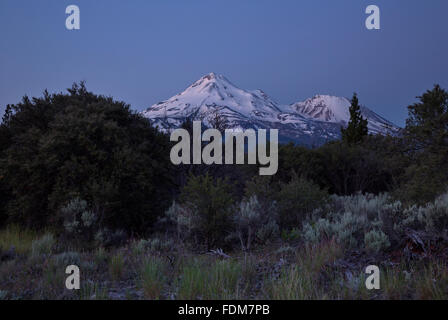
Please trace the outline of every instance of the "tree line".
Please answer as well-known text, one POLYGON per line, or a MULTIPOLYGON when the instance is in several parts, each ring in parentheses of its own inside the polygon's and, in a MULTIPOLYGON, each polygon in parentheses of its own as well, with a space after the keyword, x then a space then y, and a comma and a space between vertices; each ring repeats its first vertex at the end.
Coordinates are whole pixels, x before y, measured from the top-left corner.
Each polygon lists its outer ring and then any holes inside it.
MULTIPOLYGON (((98 219, 97 223, 112 230, 123 229, 129 234, 151 233, 161 227, 160 219, 172 205, 173 200, 200 206, 208 224, 226 218, 218 207, 238 202, 254 193, 261 199, 275 196, 277 202, 287 198, 292 201, 280 203, 281 229, 299 221, 291 221, 288 212, 308 210, 326 194, 349 195, 357 192, 378 194, 386 192, 406 203, 425 203, 445 192, 448 185, 448 92, 438 85, 419 96, 416 103, 408 107, 409 114, 406 125, 397 136, 368 135, 367 120, 361 116, 357 94, 353 96, 350 112, 351 118, 347 128, 341 128, 342 139, 311 149, 291 143, 279 146, 279 169, 275 177, 258 178, 257 166, 206 166, 172 165, 169 157, 172 144, 167 134, 161 132, 124 102, 89 92, 83 82, 72 86, 66 93, 49 94, 46 90, 41 97, 29 98, 25 96, 19 103, 7 106, 0 128, 0 225, 12 223, 32 228, 50 227, 59 230, 64 228, 66 208, 75 199, 80 199, 98 219), (301 194, 309 194, 308 200, 294 201, 301 194)), ((216 121, 221 127, 223 122, 217 115, 216 121)), ((183 127, 189 128, 187 120, 183 127)))

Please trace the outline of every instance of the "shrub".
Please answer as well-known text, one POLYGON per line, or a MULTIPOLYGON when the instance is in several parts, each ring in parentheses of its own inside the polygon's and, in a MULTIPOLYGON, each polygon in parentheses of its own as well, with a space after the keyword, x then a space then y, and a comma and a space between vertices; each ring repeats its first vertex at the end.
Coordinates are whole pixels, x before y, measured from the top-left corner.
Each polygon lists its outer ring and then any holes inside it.
POLYGON ((69 252, 64 252, 53 256, 53 259, 56 265, 59 266, 77 265, 80 266, 81 262, 81 256, 78 252, 74 252, 73 251, 69 252))
POLYGON ((165 252, 169 251, 174 247, 174 243, 171 239, 167 239, 153 238, 148 240, 148 246, 151 252, 165 252))
POLYGON ((279 227, 277 223, 274 219, 270 219, 266 224, 261 225, 257 231, 256 230, 256 235, 257 241, 261 244, 266 244, 274 240, 278 237, 279 233, 279 227))
POLYGON ((439 233, 443 233, 447 234, 448 228, 448 193, 445 193, 437 198, 433 203, 429 203, 425 208, 424 217, 427 231, 432 232, 439 233))
POLYGON ((423 206, 412 205, 404 209, 400 201, 385 207, 391 217, 394 224, 394 231, 400 234, 403 234, 407 228, 418 230, 425 230, 430 233, 437 235, 447 234, 448 230, 448 193, 444 193, 433 201, 423 206))
POLYGON ((350 212, 345 212, 343 215, 339 216, 332 228, 338 242, 343 244, 349 248, 354 248, 358 246, 360 240, 363 239, 365 229, 368 227, 368 223, 364 216, 356 216, 350 212))
POLYGON ((315 224, 305 224, 302 231, 305 241, 312 243, 316 243, 322 240, 327 240, 332 238, 336 238, 337 242, 343 245, 347 248, 355 248, 359 245, 359 241, 364 238, 364 232, 369 226, 368 221, 361 217, 353 215, 351 212, 345 212, 343 213, 333 214, 333 217, 331 221, 324 219, 319 219, 315 224))
POLYGON ((277 196, 280 224, 282 228, 293 228, 301 225, 303 221, 307 219, 315 209, 324 205, 328 198, 327 192, 322 190, 315 184, 303 178, 299 178, 294 172, 291 181, 286 184, 282 184, 279 192, 277 196))
POLYGON ((133 243, 132 248, 133 252, 135 255, 139 255, 143 254, 148 250, 153 253, 160 253, 167 252, 173 249, 175 244, 173 240, 171 239, 162 239, 155 237, 157 238, 147 239, 149 240, 142 239, 138 241, 133 243))
POLYGON ((209 249, 220 243, 224 242, 226 236, 231 229, 232 221, 230 211, 234 202, 231 191, 231 185, 224 180, 218 179, 215 182, 208 174, 204 176, 191 176, 180 194, 181 205, 174 203, 166 213, 166 218, 176 226, 178 237, 189 240, 198 245, 204 245, 209 249))
POLYGON ((95 241, 97 245, 104 247, 117 247, 122 245, 126 242, 127 238, 127 235, 125 231, 121 230, 117 230, 113 231, 107 228, 103 228, 98 231, 95 235, 95 241))
POLYGON ((383 210, 384 206, 390 202, 390 197, 386 194, 382 194, 378 195, 357 193, 357 194, 349 196, 332 196, 332 203, 334 211, 341 211, 350 212, 356 216, 366 216, 367 218, 372 220, 378 218, 380 212, 383 210))
POLYGON ((303 227, 303 239, 308 243, 317 243, 326 238, 329 239, 333 235, 333 231, 330 222, 326 219, 321 218, 315 224, 305 223, 303 227))
POLYGON ((275 198, 277 191, 278 184, 274 182, 272 176, 258 176, 258 175, 245 182, 245 188, 244 192, 245 198, 249 199, 252 197, 256 196, 260 206, 263 211, 270 211, 276 204, 275 198))
POLYGON ((303 223, 300 236, 307 243, 315 243, 333 237, 347 248, 358 248, 363 241, 367 251, 378 252, 398 243, 408 229, 423 230, 433 235, 446 235, 448 231, 448 193, 439 196, 436 200, 423 206, 414 205, 406 207, 399 201, 393 201, 386 193, 376 196, 369 194, 364 195, 360 194, 349 196, 332 196, 329 208, 330 212, 326 214, 324 218, 318 216, 319 212, 303 223))
POLYGON ((48 233, 41 237, 41 238, 37 239, 32 242, 32 256, 36 257, 42 255, 50 255, 52 252, 53 248, 55 244, 55 240, 52 234, 48 233))
POLYGON ((317 243, 323 240, 328 240, 333 238, 339 243, 343 245, 347 248, 357 248, 362 244, 365 238, 365 234, 375 229, 381 229, 384 225, 383 220, 386 220, 383 213, 384 209, 388 207, 387 203, 388 199, 387 195, 374 196, 369 194, 365 195, 357 194, 359 195, 345 197, 335 196, 331 197, 332 201, 329 207, 332 212, 326 214, 326 218, 319 218, 315 216, 311 219, 303 224, 302 233, 303 240, 308 243, 317 243))
POLYGON ((64 231, 66 235, 72 240, 82 243, 88 243, 92 242, 96 231, 98 230, 98 216, 93 211, 89 209, 86 201, 78 198, 72 200, 60 210, 60 216, 63 221, 64 231))
POLYGON ((231 236, 237 237, 240 242, 242 250, 250 250, 253 241, 257 241, 262 244, 263 244, 278 235, 279 228, 275 220, 277 216, 275 204, 271 204, 271 207, 267 208, 264 211, 262 206, 258 200, 257 196, 253 196, 248 199, 243 199, 240 204, 239 207, 235 208, 235 212, 233 216, 234 223, 236 230, 231 236))
POLYGON ((388 238, 386 234, 380 230, 372 230, 365 234, 364 239, 365 246, 368 251, 377 253, 386 249, 390 246, 390 243, 388 238))
MULTIPOLYGON (((169 156, 170 141, 167 135, 161 133, 146 119, 136 113, 124 102, 116 101, 112 98, 94 94, 88 91, 83 82, 72 86, 67 93, 50 94, 46 91, 42 97, 30 99, 26 97, 19 103, 10 107, 11 113, 6 123, 1 125, 0 170, 1 184, 11 196, 7 199, 6 208, 11 221, 31 227, 42 227, 53 225, 59 209, 67 204, 75 195, 101 208, 103 227, 108 227, 113 229, 124 228, 130 231, 142 232, 152 225, 156 220, 168 207, 173 185, 173 172, 169 156)), ((0 201, 3 209, 3 200, 0 196, 0 201)))

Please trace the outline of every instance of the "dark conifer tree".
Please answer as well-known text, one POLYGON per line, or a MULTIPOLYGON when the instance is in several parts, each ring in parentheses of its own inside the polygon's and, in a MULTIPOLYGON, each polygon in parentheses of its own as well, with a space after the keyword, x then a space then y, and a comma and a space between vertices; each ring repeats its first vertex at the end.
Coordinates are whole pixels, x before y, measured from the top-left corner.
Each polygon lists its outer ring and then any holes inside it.
POLYGON ((409 116, 406 122, 406 134, 413 142, 415 149, 430 151, 436 153, 443 153, 442 150, 448 148, 448 92, 443 89, 438 85, 435 85, 433 89, 428 91, 418 98, 421 101, 408 107, 409 116))
POLYGON ((350 111, 350 120, 348 124, 347 128, 341 128, 341 132, 343 141, 349 144, 356 144, 362 141, 364 137, 368 135, 368 123, 367 119, 363 118, 361 114, 361 111, 358 98, 356 93, 354 93, 349 111, 350 111))

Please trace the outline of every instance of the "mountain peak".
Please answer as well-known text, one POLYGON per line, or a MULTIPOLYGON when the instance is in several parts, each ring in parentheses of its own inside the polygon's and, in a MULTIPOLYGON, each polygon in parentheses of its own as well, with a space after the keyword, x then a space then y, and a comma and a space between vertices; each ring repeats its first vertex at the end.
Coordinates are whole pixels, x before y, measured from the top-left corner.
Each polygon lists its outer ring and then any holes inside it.
POLYGON ((337 123, 347 123, 350 117, 349 110, 350 102, 347 98, 338 97, 330 95, 322 95, 318 94, 311 98, 305 100, 305 101, 296 103, 291 105, 292 109, 299 113, 304 115, 315 120, 337 123))
POLYGON ((202 79, 212 80, 218 78, 223 78, 223 76, 215 73, 213 72, 210 73, 202 77, 202 79))
MULTIPOLYGON (((305 144, 318 144, 340 138, 340 128, 348 123, 350 116, 349 111, 350 101, 345 98, 328 95, 317 95, 304 101, 286 106, 280 106, 261 90, 244 90, 234 85, 223 75, 212 72, 203 76, 181 93, 148 108, 143 115, 151 120, 153 124, 164 130, 169 130, 180 126, 187 116, 202 121, 207 126, 209 117, 217 111, 228 120, 229 126, 234 129, 243 128, 263 129, 278 128, 280 136, 286 141, 296 141, 305 144)), ((397 127, 367 108, 362 106, 362 114, 369 120, 369 132, 383 134, 396 132, 397 127)))
POLYGON ((194 90, 199 90, 208 89, 208 91, 215 89, 221 88, 225 90, 229 87, 234 87, 236 88, 233 84, 222 75, 212 72, 206 75, 205 75, 195 82, 188 88, 184 91, 188 91, 194 88, 194 90))

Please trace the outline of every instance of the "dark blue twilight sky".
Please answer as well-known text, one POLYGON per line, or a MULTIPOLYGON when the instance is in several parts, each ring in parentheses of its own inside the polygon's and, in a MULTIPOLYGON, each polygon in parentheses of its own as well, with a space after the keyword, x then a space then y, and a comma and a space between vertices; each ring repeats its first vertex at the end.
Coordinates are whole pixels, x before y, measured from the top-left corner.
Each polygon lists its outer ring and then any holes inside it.
POLYGON ((135 109, 140 110, 180 92, 204 74, 211 72, 222 73, 237 86, 247 89, 261 88, 280 103, 290 103, 310 97, 317 93, 350 96, 356 90, 362 103, 399 125, 403 125, 407 114, 407 106, 415 101, 415 97, 438 83, 448 89, 448 0, 177 0, 69 0, 0 0, 0 110, 2 114, 6 104, 18 102, 24 94, 38 96, 47 87, 50 92, 66 90, 75 81, 86 80, 88 89, 126 101, 135 109), (381 8, 381 31, 368 31, 364 26, 366 6, 374 3, 381 8), (81 31, 68 31, 65 27, 65 7, 71 4, 79 5, 81 12, 81 31))

